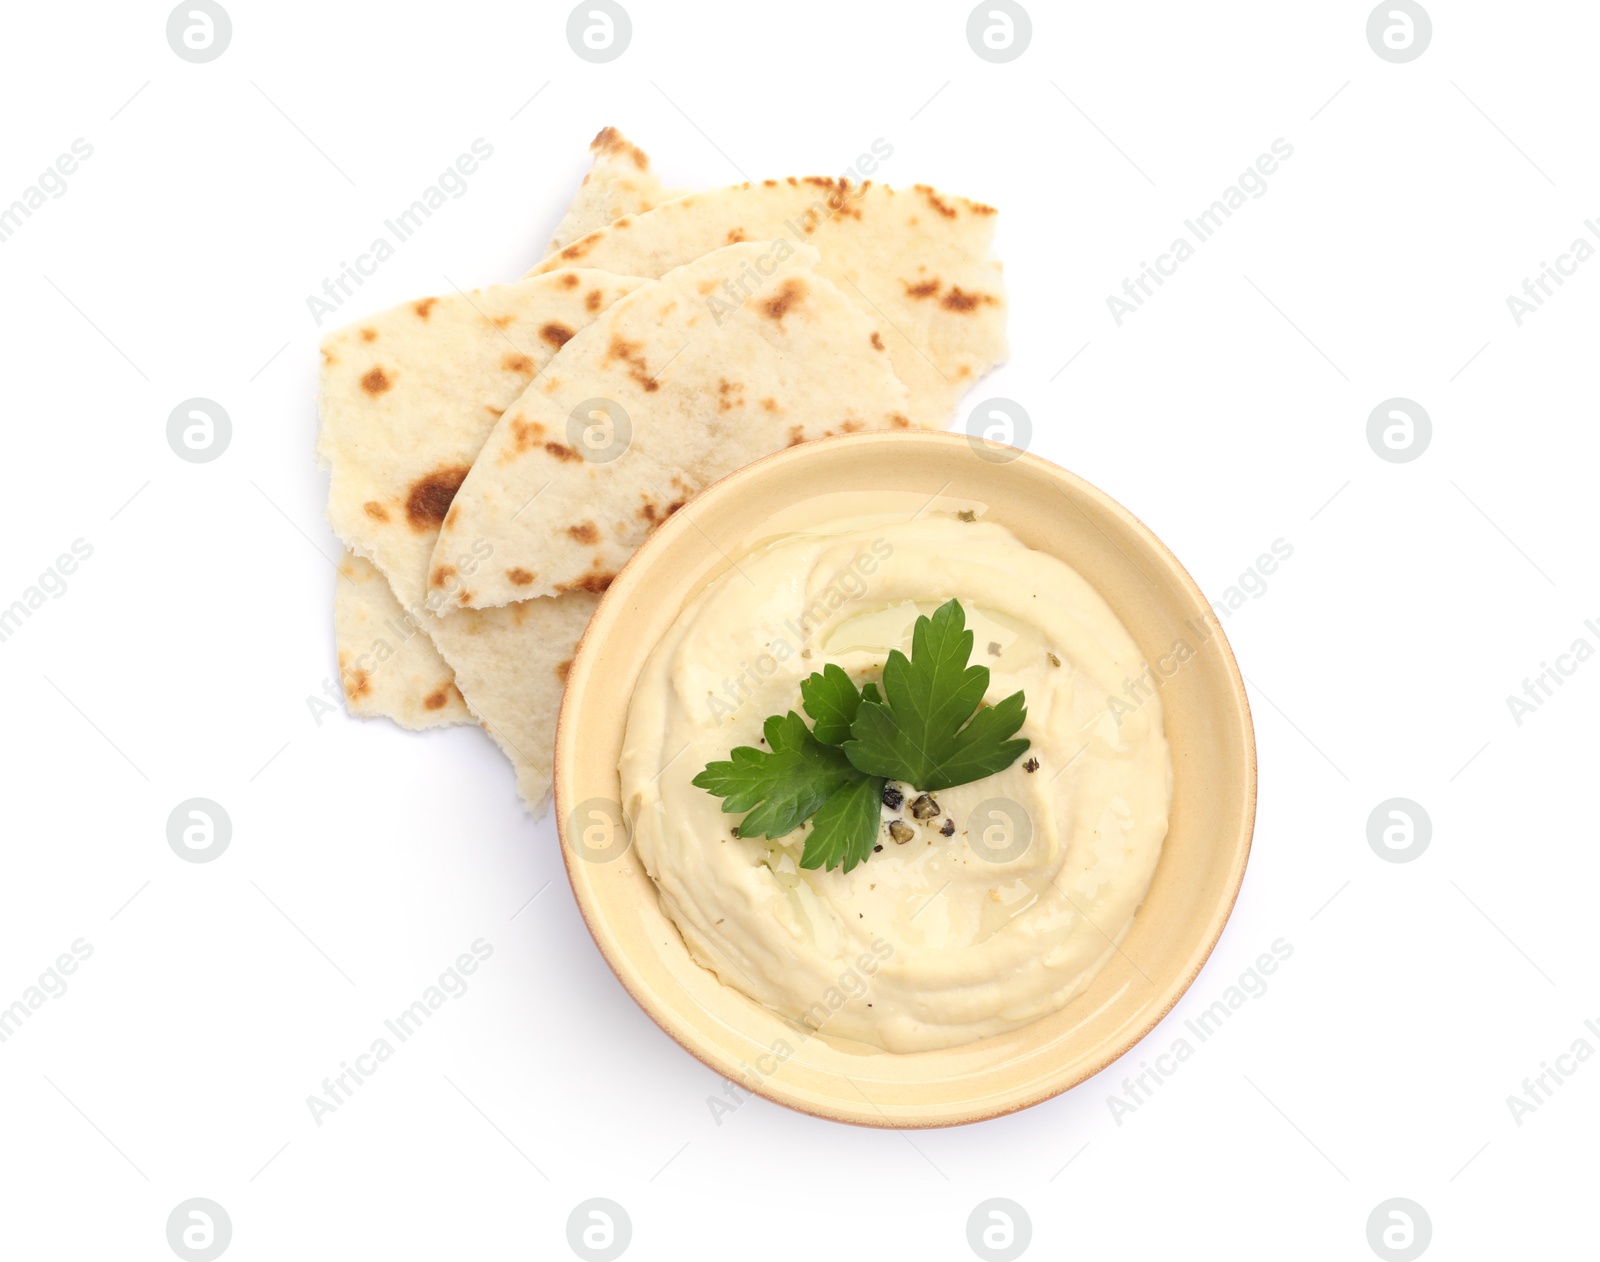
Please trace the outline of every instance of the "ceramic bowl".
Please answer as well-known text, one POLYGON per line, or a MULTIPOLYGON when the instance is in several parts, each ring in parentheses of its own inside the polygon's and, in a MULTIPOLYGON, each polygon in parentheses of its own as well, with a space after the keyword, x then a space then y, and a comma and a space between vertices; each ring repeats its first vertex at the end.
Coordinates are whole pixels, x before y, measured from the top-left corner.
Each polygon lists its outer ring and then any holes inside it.
POLYGON ((555 750, 555 806, 566 866, 579 906, 600 951, 629 994, 675 1040, 719 1074, 776 1102, 822 1117, 871 1126, 924 1127, 966 1123, 1021 1109, 1063 1092, 1103 1069, 1150 1031, 1191 984, 1220 936, 1239 890, 1251 844, 1256 792, 1255 744, 1247 699, 1235 660, 1207 600, 1175 557, 1139 520, 1099 490, 1040 458, 949 434, 917 432, 855 435, 803 444, 747 466, 705 490, 664 524, 625 565, 598 607, 570 667, 555 750), (1174 780, 1169 832, 1147 896, 1120 948, 1086 991, 1063 1009, 1020 1030, 947 1050, 896 1054, 807 1032, 723 984, 693 960, 623 832, 608 840, 593 831, 621 798, 618 767, 630 697, 648 655, 690 597, 720 572, 778 515, 826 492, 893 492, 976 501, 1025 543, 1069 563, 1103 594, 1150 662, 1170 658, 1179 640, 1194 654, 1160 688, 1174 780))

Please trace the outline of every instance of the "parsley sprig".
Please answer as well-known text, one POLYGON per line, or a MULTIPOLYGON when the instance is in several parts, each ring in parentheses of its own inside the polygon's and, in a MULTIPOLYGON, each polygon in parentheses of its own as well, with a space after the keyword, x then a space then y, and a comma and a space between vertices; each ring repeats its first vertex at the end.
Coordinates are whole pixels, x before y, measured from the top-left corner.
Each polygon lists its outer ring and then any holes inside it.
POLYGON ((953 599, 914 623, 911 656, 892 650, 882 671, 882 689, 870 681, 859 688, 839 666, 831 664, 801 682, 802 705, 813 726, 793 710, 764 723, 765 750, 747 746, 733 749, 728 760, 710 763, 691 783, 723 799, 724 813, 748 812, 738 826, 739 835, 783 838, 810 820, 800 867, 850 870, 871 856, 880 832, 880 805, 887 780, 903 781, 927 793, 979 780, 1012 765, 1029 747, 1028 739, 1013 737, 1026 718, 1025 696, 1020 690, 991 707, 982 703, 991 676, 987 666, 969 664, 974 641, 958 601, 953 599))

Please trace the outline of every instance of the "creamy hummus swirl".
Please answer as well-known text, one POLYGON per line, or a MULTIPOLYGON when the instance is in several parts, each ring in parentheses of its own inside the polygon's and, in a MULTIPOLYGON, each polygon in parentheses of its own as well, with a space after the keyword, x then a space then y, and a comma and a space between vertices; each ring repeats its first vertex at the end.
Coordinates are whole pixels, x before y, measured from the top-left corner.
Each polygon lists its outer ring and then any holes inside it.
POLYGON ((761 541, 689 601, 649 659, 632 697, 620 770, 623 798, 637 852, 694 958, 729 986, 812 1032, 906 1052, 954 1046, 1017 1028, 1061 1008, 1084 989, 1116 950, 1149 886, 1167 829, 1172 778, 1158 695, 1130 704, 1128 686, 1146 670, 1135 642, 1100 595, 1069 566, 968 513, 930 511, 918 517, 851 514, 761 541), (903 784, 900 808, 884 808, 879 850, 850 872, 800 869, 806 826, 780 841, 735 836, 739 816, 690 780, 737 745, 760 746, 764 719, 801 708, 800 680, 832 661, 859 683, 877 678, 891 648, 910 652, 913 621, 952 597, 961 600, 975 643, 972 660, 990 667, 989 703, 1022 689, 1027 703, 1025 759, 984 780, 934 793, 938 814, 919 821, 910 809, 920 790, 903 784), (910 826, 912 839, 898 843, 887 829, 893 819, 910 826))

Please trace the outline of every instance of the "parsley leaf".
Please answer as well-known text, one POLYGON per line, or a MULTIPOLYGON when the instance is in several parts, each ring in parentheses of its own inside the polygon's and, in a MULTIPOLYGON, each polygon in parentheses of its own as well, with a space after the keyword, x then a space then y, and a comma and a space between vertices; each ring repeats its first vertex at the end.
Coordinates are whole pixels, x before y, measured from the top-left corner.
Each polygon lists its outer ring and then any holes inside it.
POLYGON ((853 766, 869 775, 903 781, 927 793, 968 783, 1009 767, 1029 746, 1027 739, 1010 739, 1026 719, 1025 695, 1018 691, 994 706, 979 709, 991 675, 986 666, 968 666, 974 641, 958 601, 951 599, 930 618, 919 615, 914 626, 911 659, 896 649, 889 654, 883 673, 884 701, 863 700, 851 725, 851 738, 842 747, 853 766))
MULTIPOLYGON (((811 674, 800 684, 804 708, 814 721, 813 732, 818 740, 831 745, 841 745, 850 738, 852 726, 865 692, 857 688, 843 669, 830 662, 821 672, 811 674)), ((873 699, 879 699, 876 687, 868 683, 873 699)))
POLYGON ((830 870, 841 864, 846 873, 869 857, 883 827, 880 812, 885 780, 880 777, 863 776, 835 791, 813 817, 800 866, 807 869, 822 867, 830 870))
POLYGON ((741 746, 731 751, 730 760, 710 763, 691 783, 724 799, 723 812, 749 811, 739 826, 740 836, 784 837, 819 810, 835 791, 862 778, 838 747, 818 741, 798 714, 791 710, 786 716, 768 717, 763 729, 769 750, 741 746))
POLYGON ((811 729, 797 712, 767 718, 763 729, 768 748, 737 747, 726 761, 711 762, 691 783, 723 799, 724 813, 748 812, 737 828, 740 836, 782 839, 810 820, 800 867, 851 870, 871 856, 881 831, 881 807, 886 781, 895 778, 927 793, 974 781, 1009 767, 1029 746, 1027 739, 1011 739, 1027 716, 1021 691, 990 707, 981 704, 991 676, 985 666, 969 666, 973 641, 958 601, 950 600, 930 617, 916 618, 911 659, 892 651, 884 668, 882 690, 872 682, 858 688, 843 669, 832 663, 801 681, 802 706, 813 721, 811 729))

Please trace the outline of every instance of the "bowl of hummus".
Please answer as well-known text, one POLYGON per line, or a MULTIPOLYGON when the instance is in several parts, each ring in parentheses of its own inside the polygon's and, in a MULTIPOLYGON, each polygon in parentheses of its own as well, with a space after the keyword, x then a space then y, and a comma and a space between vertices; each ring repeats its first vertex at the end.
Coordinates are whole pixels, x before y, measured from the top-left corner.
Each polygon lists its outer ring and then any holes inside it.
POLYGON ((1158 1022, 1197 975, 1231 912, 1249 852, 1256 794, 1253 731, 1240 674, 1211 606, 1176 559, 1133 515, 1093 487, 1047 461, 943 433, 861 434, 805 444, 747 466, 691 500, 650 538, 610 585, 571 664, 556 738, 555 805, 566 866, 590 933, 626 990, 670 1036, 736 1086, 808 1113, 859 1124, 902 1127, 965 1123, 1023 1108, 1072 1087, 1122 1055, 1158 1022))

